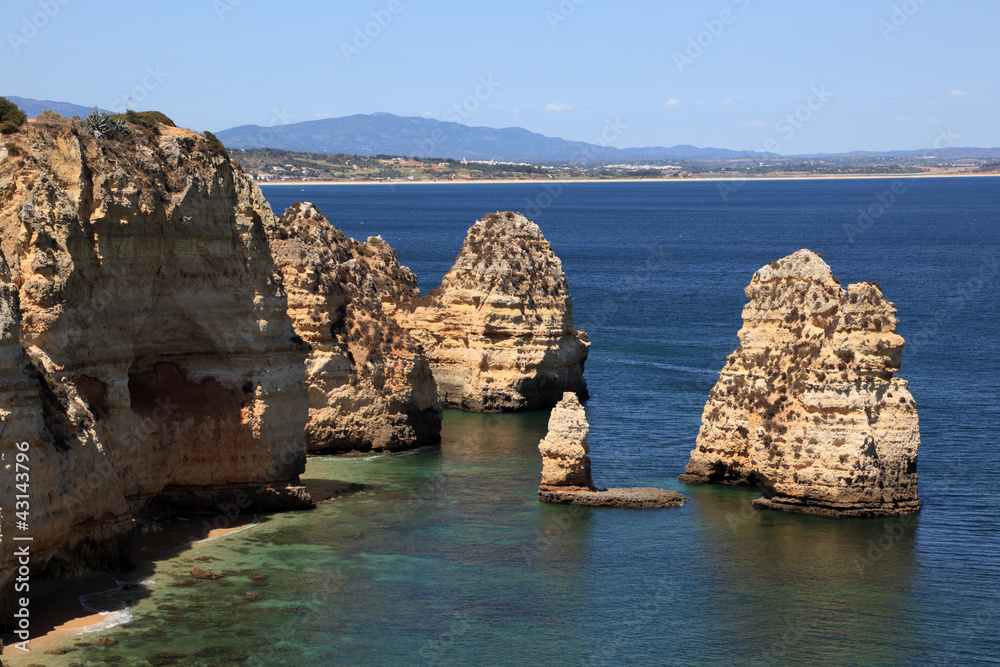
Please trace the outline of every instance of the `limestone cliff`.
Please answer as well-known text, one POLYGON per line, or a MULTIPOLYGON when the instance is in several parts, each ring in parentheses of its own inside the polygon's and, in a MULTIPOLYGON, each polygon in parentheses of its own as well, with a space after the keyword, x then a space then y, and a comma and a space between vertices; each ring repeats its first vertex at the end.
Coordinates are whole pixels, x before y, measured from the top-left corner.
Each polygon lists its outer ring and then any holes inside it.
MULTIPOLYGON (((275 224, 270 209, 251 180, 231 164, 222 147, 193 132, 163 125, 132 125, 130 135, 116 139, 87 135, 67 124, 32 122, 6 138, 0 150, 0 239, 20 301, 21 343, 32 363, 75 420, 91 432, 66 438, 74 455, 53 458, 48 471, 35 477, 34 497, 65 496, 88 505, 73 512, 89 535, 116 531, 124 502, 133 512, 151 501, 211 509, 241 493, 241 507, 309 506, 308 498, 294 485, 304 466, 307 405, 304 362, 309 347, 296 337, 287 314, 285 292, 268 247, 265 226, 275 224), (84 480, 84 502, 78 499, 72 479, 84 480), (115 472, 110 478, 100 474, 106 464, 115 472)), ((35 540, 43 533, 60 534, 58 508, 38 515, 35 540)))
POLYGON ((92 566, 120 565, 128 561, 123 538, 132 527, 132 518, 119 480, 94 431, 94 417, 71 384, 39 373, 22 349, 19 339, 20 321, 17 287, 12 283, 6 262, 0 255, 0 436, 0 591, 0 612, 5 622, 10 619, 8 588, 15 578, 19 564, 17 549, 28 545, 31 565, 47 564, 50 570, 67 573, 78 572, 92 566), (30 537, 31 541, 14 541, 16 537, 30 537))
POLYGON ((685 498, 677 492, 650 487, 598 489, 593 485, 587 440, 589 427, 584 408, 574 393, 568 391, 551 411, 546 436, 539 444, 543 465, 541 483, 539 487, 539 499, 544 502, 582 505, 643 508, 679 506, 685 502, 685 498))
POLYGON ((739 347, 730 357, 706 403, 696 448, 692 453, 683 480, 762 485, 766 494, 756 504, 772 508, 833 515, 881 515, 918 511, 916 466, 919 430, 916 406, 905 380, 894 377, 900 366, 903 338, 895 333, 896 311, 876 283, 855 283, 844 289, 818 254, 803 249, 756 272, 747 289, 739 347))
POLYGON ((420 299, 411 309, 397 311, 399 323, 423 344, 429 358, 443 406, 483 412, 539 409, 554 406, 567 390, 586 398, 587 394, 583 373, 589 345, 585 333, 573 327, 571 298, 562 267, 537 225, 518 213, 491 213, 472 226, 454 265, 444 278, 442 285, 420 299))
POLYGON ((400 303, 417 298, 416 276, 400 264, 393 250, 378 236, 363 242, 348 238, 307 202, 294 204, 269 232, 272 251, 283 275, 288 297, 288 311, 297 334, 313 347, 306 366, 309 389, 309 419, 306 432, 309 451, 396 450, 439 441, 442 411, 429 363, 419 344, 388 315, 400 303))

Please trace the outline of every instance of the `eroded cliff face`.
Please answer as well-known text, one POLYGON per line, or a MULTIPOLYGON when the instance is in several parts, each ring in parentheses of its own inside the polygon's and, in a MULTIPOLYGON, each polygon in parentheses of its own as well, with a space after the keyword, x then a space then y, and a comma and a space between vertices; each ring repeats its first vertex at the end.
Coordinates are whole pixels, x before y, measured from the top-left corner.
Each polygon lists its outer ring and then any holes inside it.
POLYGON ((134 523, 119 480, 94 431, 94 417, 71 384, 40 374, 24 352, 19 339, 20 321, 17 287, 12 283, 6 262, 0 257, 0 446, 0 598, 0 610, 6 623, 11 617, 9 590, 21 564, 17 547, 29 546, 29 566, 47 565, 52 572, 77 573, 94 566, 103 567, 126 564, 128 558, 124 538, 134 523), (15 537, 31 537, 30 541, 14 541, 15 537))
POLYGON ((398 450, 439 441, 442 412, 430 366, 419 344, 389 315, 399 304, 417 298, 416 276, 399 263, 394 251, 378 236, 362 242, 346 237, 309 203, 295 203, 270 232, 270 243, 288 292, 288 311, 297 334, 313 347, 306 366, 309 389, 309 419, 306 432, 309 451, 398 450))
MULTIPOLYGON (((267 244, 265 225, 276 223, 258 188, 216 147, 194 132, 161 125, 151 129, 133 125, 131 136, 116 141, 83 135, 69 125, 32 122, 6 138, 0 150, 0 240, 18 296, 21 321, 20 341, 43 386, 49 386, 67 416, 66 436, 55 435, 55 452, 34 476, 35 540, 48 540, 61 555, 73 549, 72 531, 98 538, 117 533, 134 512, 150 502, 211 510, 241 494, 241 507, 268 509, 310 506, 310 500, 295 483, 304 466, 307 407, 304 361, 309 347, 296 338, 287 314, 285 294, 267 244)), ((18 368, 20 362, 8 355, 7 367, 18 368)), ((4 448, 16 439, 5 432, 4 448)), ((5 419, 27 419, 28 411, 5 419)), ((38 452, 47 448, 42 434, 38 452)))
POLYGON ((418 300, 411 308, 397 310, 397 320, 425 347, 443 406, 483 412, 540 409, 554 406, 567 390, 586 398, 587 394, 583 373, 589 345, 585 333, 573 327, 571 298, 562 267, 537 225, 518 213, 491 213, 471 227, 453 268, 445 275, 442 285, 418 300))
POLYGON ((695 449, 682 480, 761 485, 765 497, 755 502, 764 507, 831 515, 877 515, 918 511, 916 461, 920 435, 916 407, 905 380, 897 378, 904 341, 896 332, 895 307, 874 283, 855 283, 844 289, 818 254, 803 249, 756 272, 748 288, 739 348, 730 356, 706 404, 695 449))

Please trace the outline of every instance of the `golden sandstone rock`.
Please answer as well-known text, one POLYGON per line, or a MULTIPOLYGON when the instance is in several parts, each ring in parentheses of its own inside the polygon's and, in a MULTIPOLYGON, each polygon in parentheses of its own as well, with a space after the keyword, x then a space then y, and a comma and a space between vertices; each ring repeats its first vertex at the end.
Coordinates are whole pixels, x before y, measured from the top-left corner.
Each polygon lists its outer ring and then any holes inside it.
MULTIPOLYGON (((223 504, 241 509, 308 507, 312 502, 296 483, 304 467, 307 408, 304 362, 309 349, 293 332, 280 275, 268 249, 265 226, 275 224, 269 207, 253 182, 229 161, 222 148, 193 132, 163 125, 133 126, 125 139, 93 138, 67 124, 33 122, 6 137, 0 152, 0 240, 11 274, 4 326, 4 371, 14 383, 4 386, 9 407, 2 413, 4 466, 10 464, 16 440, 31 441, 34 572, 49 564, 51 573, 110 564, 120 558, 116 538, 131 525, 129 514, 152 502, 219 511, 223 504), (20 308, 20 346, 16 341, 16 310, 20 308)), ((11 557, 4 534, 0 587, 8 591, 11 557)), ((9 510, 9 475, 4 475, 3 508, 9 510)))
POLYGON ((6 263, 0 256, 0 457, 0 511, 2 518, 0 529, 0 611, 5 622, 12 618, 9 589, 22 563, 17 551, 29 546, 28 567, 46 564, 55 572, 74 574, 92 567, 125 566, 128 562, 125 536, 134 524, 118 477, 95 434, 93 414, 72 386, 58 378, 47 377, 38 371, 24 352, 18 338, 20 320, 18 289, 12 282, 6 263), (31 541, 14 541, 28 537, 31 541))
POLYGON ((546 502, 592 506, 607 506, 640 508, 677 506, 685 503, 685 498, 677 492, 649 487, 596 489, 592 480, 587 438, 589 427, 584 408, 574 393, 568 391, 550 413, 547 436, 538 444, 543 463, 542 478, 539 490, 539 500, 546 502))
POLYGON ((541 487, 559 487, 564 490, 575 487, 585 491, 595 489, 591 476, 591 467, 587 442, 589 428, 584 409, 575 394, 567 391, 562 399, 551 411, 549 421, 548 432, 539 445, 543 463, 541 487))
POLYGON ((414 273, 399 264, 396 254, 380 236, 361 242, 344 236, 311 203, 295 203, 269 232, 272 251, 283 275, 288 297, 288 308, 296 333, 313 347, 306 363, 309 388, 309 421, 305 432, 309 451, 398 450, 439 441, 442 411, 430 365, 419 344, 389 316, 400 303, 415 299, 418 292, 414 273))
POLYGON ((805 249, 758 270, 747 288, 739 348, 729 357, 706 403, 696 447, 681 479, 685 481, 761 485, 765 496, 755 502, 758 506, 817 514, 853 516, 897 514, 918 511, 916 460, 919 437, 917 410, 906 381, 892 376, 899 371, 904 339, 895 333, 895 308, 876 283, 855 283, 844 290, 820 256, 805 249))
POLYGON ((481 412, 494 412, 550 408, 569 390, 584 398, 588 397, 583 372, 589 345, 585 332, 574 329, 570 294, 561 265, 537 225, 518 213, 490 213, 471 227, 457 259, 440 286, 418 300, 412 309, 399 309, 396 316, 402 327, 423 344, 431 365, 443 406, 481 412))

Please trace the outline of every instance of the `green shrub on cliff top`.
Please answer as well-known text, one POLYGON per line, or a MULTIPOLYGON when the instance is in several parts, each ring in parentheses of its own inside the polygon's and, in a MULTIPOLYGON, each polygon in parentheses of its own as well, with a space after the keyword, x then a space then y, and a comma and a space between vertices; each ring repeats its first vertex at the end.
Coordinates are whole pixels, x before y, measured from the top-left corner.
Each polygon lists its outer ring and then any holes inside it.
POLYGON ((0 97, 0 133, 5 134, 10 134, 17 131, 27 120, 27 116, 21 109, 4 97, 0 97))
POLYGON ((220 151, 226 158, 228 160, 230 157, 227 150, 221 141, 211 131, 206 131, 203 133, 210 146, 220 151))
POLYGON ((147 111, 139 112, 128 110, 124 115, 124 119, 129 122, 146 127, 154 127, 159 124, 176 127, 175 123, 166 115, 157 111, 147 111))

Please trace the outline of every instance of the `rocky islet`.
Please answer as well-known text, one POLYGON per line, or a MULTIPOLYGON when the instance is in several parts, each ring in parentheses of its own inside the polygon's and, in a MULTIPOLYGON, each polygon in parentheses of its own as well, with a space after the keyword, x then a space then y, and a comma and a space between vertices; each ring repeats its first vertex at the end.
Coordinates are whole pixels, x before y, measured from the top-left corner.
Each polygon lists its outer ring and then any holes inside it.
POLYGON ((904 340, 896 332, 896 310, 876 283, 864 282, 842 287, 822 258, 810 250, 801 250, 756 271, 748 287, 738 348, 730 355, 706 403, 696 444, 681 480, 692 482, 712 482, 760 486, 765 494, 754 504, 767 508, 836 516, 899 515, 919 510, 916 465, 920 436, 916 404, 905 380, 894 376, 899 371, 904 340))
POLYGON ((589 426, 584 408, 574 393, 566 392, 561 401, 551 410, 546 437, 539 443, 539 450, 542 457, 542 477, 539 489, 539 499, 544 502, 593 506, 629 507, 636 508, 671 507, 683 504, 686 500, 681 494, 668 490, 650 487, 618 488, 597 488, 592 481, 588 442, 589 426))

